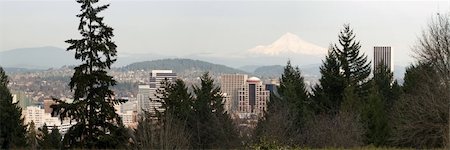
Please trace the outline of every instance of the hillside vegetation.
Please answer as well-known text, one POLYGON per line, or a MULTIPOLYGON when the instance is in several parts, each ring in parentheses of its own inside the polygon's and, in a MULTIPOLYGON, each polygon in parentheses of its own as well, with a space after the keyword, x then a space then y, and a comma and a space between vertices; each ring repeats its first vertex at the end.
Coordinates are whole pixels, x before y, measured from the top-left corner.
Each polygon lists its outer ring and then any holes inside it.
POLYGON ((239 73, 243 74, 248 72, 246 72, 223 65, 215 64, 203 61, 198 60, 186 59, 163 59, 159 60, 156 60, 139 62, 128 65, 121 68, 118 70, 124 71, 128 71, 143 70, 147 71, 156 70, 172 70, 178 74, 193 75, 199 75, 205 72, 209 72, 214 75, 225 74, 239 73))

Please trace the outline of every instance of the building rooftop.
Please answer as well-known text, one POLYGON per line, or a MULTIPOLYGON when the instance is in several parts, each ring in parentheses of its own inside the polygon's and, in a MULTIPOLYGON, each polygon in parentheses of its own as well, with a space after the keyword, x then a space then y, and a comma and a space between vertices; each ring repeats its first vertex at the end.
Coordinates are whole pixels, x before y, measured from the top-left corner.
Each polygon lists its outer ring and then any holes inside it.
POLYGON ((247 82, 260 82, 261 80, 259 78, 255 77, 251 77, 247 79, 247 82))

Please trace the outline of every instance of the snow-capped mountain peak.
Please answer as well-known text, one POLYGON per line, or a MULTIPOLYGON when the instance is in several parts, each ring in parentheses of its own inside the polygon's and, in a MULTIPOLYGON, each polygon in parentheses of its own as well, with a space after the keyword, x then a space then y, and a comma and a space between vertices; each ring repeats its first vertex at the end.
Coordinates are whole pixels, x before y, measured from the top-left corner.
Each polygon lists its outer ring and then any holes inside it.
POLYGON ((248 50, 249 52, 254 53, 261 54, 270 55, 274 56, 286 53, 302 54, 311 55, 318 55, 322 56, 322 55, 326 54, 326 48, 321 47, 305 41, 300 38, 296 35, 288 32, 282 36, 277 40, 271 44, 269 45, 260 45, 248 50))

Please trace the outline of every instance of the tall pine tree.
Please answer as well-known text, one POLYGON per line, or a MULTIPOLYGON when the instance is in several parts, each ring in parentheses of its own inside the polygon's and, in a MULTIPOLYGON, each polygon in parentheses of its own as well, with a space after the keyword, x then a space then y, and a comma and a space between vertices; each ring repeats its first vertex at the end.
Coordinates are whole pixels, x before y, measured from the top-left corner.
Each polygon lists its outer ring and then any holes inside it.
POLYGON ((33 122, 29 123, 27 134, 27 143, 30 149, 37 149, 39 145, 37 137, 38 136, 36 130, 35 123, 32 121, 33 122))
POLYGON ((308 98, 308 93, 306 90, 306 86, 304 82, 304 78, 301 73, 299 67, 293 67, 289 60, 285 66, 284 71, 280 80, 280 85, 278 88, 278 93, 285 103, 289 106, 289 110, 292 111, 295 116, 295 123, 299 126, 305 121, 305 117, 310 113, 310 102, 308 98))
POLYGON ((373 144, 379 146, 387 145, 391 134, 391 127, 388 121, 389 115, 395 112, 392 112, 394 103, 399 99, 400 91, 400 87, 396 81, 393 81, 393 74, 388 67, 384 64, 380 64, 374 72, 374 76, 371 81, 372 85, 369 95, 368 101, 365 105, 362 116, 362 120, 367 128, 365 133, 366 139, 365 140, 367 144, 373 144))
MULTIPOLYGON (((188 89, 184 81, 180 79, 176 79, 173 83, 167 80, 165 80, 161 83, 162 85, 162 89, 158 89, 157 93, 158 92, 161 96, 157 96, 160 100, 158 101, 162 104, 161 107, 164 111, 165 112, 158 112, 160 113, 164 113, 161 115, 169 115, 175 119, 185 122, 187 121, 191 114, 192 96, 188 91, 188 89)), ((165 117, 160 117, 163 118, 165 117)))
POLYGON ((385 107, 386 105, 387 110, 391 110, 391 108, 396 100, 399 98, 400 92, 399 86, 397 82, 398 81, 394 81, 393 74, 387 66, 383 64, 380 64, 377 68, 377 70, 374 70, 374 76, 372 80, 376 86, 383 100, 385 107))
POLYGON ((50 134, 48 131, 48 126, 44 124, 45 125, 41 128, 39 128, 40 134, 38 144, 39 142, 39 148, 42 149, 60 149, 61 147, 61 143, 62 137, 57 127, 55 126, 52 128, 50 134))
POLYGON ((362 103, 361 99, 367 99, 369 88, 368 80, 371 70, 371 63, 367 61, 367 56, 364 54, 360 54, 360 43, 355 40, 355 35, 349 25, 344 25, 344 28, 340 31, 339 38, 339 46, 336 44, 330 47, 328 54, 320 69, 321 75, 320 84, 315 86, 313 89, 313 94, 312 98, 316 108, 316 113, 322 113, 335 114, 342 110, 359 111, 362 103), (349 100, 349 102, 344 102, 345 100, 349 100), (345 107, 347 108, 340 108, 345 107))
POLYGON ((376 146, 381 146, 386 145, 389 137, 388 114, 386 107, 386 103, 385 99, 382 94, 382 92, 379 88, 377 84, 374 83, 370 91, 367 104, 365 102, 364 108, 362 112, 362 120, 364 123, 366 128, 365 137, 365 142, 368 144, 372 144, 376 146))
POLYGON ((264 117, 260 119, 254 132, 255 142, 264 145, 266 142, 294 146, 302 143, 302 128, 312 113, 312 110, 308 95, 305 86, 304 79, 298 67, 293 67, 289 60, 280 79, 280 85, 277 89, 277 92, 271 93, 270 102, 269 100, 267 110, 265 113, 264 117))
POLYGON ((5 72, 1 66, 0 68, 0 145, 0 149, 8 149, 21 148, 25 146, 26 142, 26 125, 24 125, 24 120, 25 119, 21 118, 22 114, 22 109, 18 106, 18 102, 13 103, 13 98, 7 86, 9 82, 8 78, 5 72))
POLYGON ((65 146, 85 148, 117 148, 127 142, 115 140, 127 139, 114 137, 123 126, 120 118, 116 112, 113 106, 124 101, 113 98, 114 94, 110 87, 117 84, 113 77, 107 74, 107 71, 116 60, 117 47, 111 39, 114 36, 112 28, 103 23, 103 17, 99 17, 98 13, 108 8, 109 4, 107 5, 96 6, 97 0, 77 0, 81 5, 81 13, 76 16, 80 18, 80 23, 78 27, 82 38, 80 39, 70 39, 65 42, 71 44, 67 49, 75 51, 75 59, 81 60, 82 64, 74 68, 75 71, 72 77, 69 85, 71 90, 74 91, 74 99, 72 103, 67 103, 60 100, 56 101, 60 104, 54 106, 54 111, 60 115, 61 120, 68 118, 76 122, 68 131, 64 138, 65 146))
POLYGON ((315 106, 316 112, 317 113, 337 114, 339 112, 341 104, 343 98, 344 88, 344 81, 343 76, 340 71, 340 63, 337 57, 336 53, 330 45, 329 51, 328 49, 328 54, 323 62, 322 66, 320 68, 321 77, 319 80, 319 84, 315 85, 312 91, 312 100, 315 106))
POLYGON ((371 62, 367 60, 367 55, 363 54, 360 54, 360 49, 361 47, 359 41, 355 41, 355 36, 350 26, 346 24, 343 29, 338 36, 339 38, 339 46, 335 44, 333 50, 336 54, 340 64, 340 69, 342 70, 342 74, 344 78, 345 86, 354 86, 356 91, 359 96, 363 96, 367 95, 369 85, 367 87, 368 78, 371 72, 371 62))
POLYGON ((195 86, 193 87, 195 95, 196 96, 192 104, 193 114, 192 118, 189 122, 190 129, 192 134, 192 144, 193 148, 207 149, 216 148, 236 148, 240 143, 237 131, 231 119, 228 114, 224 111, 223 104, 223 98, 220 91, 220 87, 214 86, 214 81, 207 72, 200 77, 201 82, 200 86, 195 86))

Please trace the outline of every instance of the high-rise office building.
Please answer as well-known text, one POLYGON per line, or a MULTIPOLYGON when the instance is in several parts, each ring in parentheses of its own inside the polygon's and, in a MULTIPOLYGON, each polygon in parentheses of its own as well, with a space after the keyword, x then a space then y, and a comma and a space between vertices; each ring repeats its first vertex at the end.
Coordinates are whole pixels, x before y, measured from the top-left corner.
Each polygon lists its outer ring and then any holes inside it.
POLYGON ((375 46, 374 49, 374 59, 373 57, 374 70, 377 70, 379 66, 379 65, 383 64, 386 66, 393 72, 394 70, 393 62, 392 57, 392 50, 390 46, 375 46))
POLYGON ((265 85, 263 85, 260 79, 255 77, 250 77, 252 78, 247 79, 246 84, 242 85, 240 89, 238 91, 238 101, 239 99, 238 108, 239 108, 238 112, 241 113, 246 113, 255 114, 259 116, 263 115, 267 108, 267 103, 269 99, 270 95, 270 91, 268 89, 267 90, 265 85))
POLYGON ((161 88, 161 82, 165 80, 169 81, 170 82, 175 81, 177 77, 177 74, 172 72, 172 70, 152 70, 152 72, 150 74, 150 87, 151 91, 150 96, 151 101, 150 102, 150 113, 154 113, 154 111, 155 109, 159 111, 165 111, 160 108, 163 105, 159 102, 157 101, 161 100, 157 97, 159 96, 163 96, 161 94, 157 94, 157 90, 161 88))
POLYGON ((146 111, 150 113, 155 113, 155 109, 159 111, 164 111, 159 107, 161 107, 161 103, 157 101, 160 100, 158 97, 157 90, 161 88, 161 82, 165 80, 168 80, 169 82, 173 81, 177 78, 177 74, 172 72, 172 70, 154 70, 150 73, 150 77, 149 84, 147 85, 139 85, 139 89, 137 97, 138 101, 138 113, 142 113, 142 110, 146 111))
POLYGON ((237 94, 240 87, 241 89, 242 85, 245 85, 248 77, 247 75, 239 74, 225 74, 220 76, 221 89, 224 97, 225 110, 229 113, 230 113, 237 110, 238 104, 238 96, 237 94))
POLYGON ((145 111, 149 111, 150 104, 150 99, 149 99, 151 91, 150 86, 148 85, 138 85, 138 92, 137 96, 138 104, 137 110, 139 114, 142 114, 144 110, 145 111))

